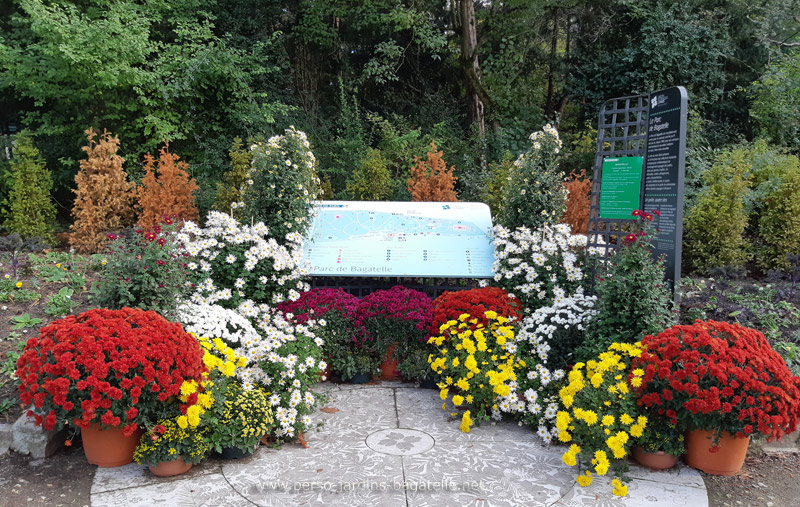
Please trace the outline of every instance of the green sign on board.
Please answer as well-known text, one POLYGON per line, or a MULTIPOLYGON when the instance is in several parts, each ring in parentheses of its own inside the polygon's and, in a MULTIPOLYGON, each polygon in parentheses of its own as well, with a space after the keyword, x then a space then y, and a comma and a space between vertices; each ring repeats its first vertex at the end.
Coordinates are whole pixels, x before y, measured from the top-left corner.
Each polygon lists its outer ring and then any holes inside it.
POLYGON ((602 180, 601 184, 599 213, 601 218, 614 219, 630 219, 632 212, 640 207, 640 197, 643 160, 642 157, 617 157, 613 158, 604 158, 602 168, 602 180))

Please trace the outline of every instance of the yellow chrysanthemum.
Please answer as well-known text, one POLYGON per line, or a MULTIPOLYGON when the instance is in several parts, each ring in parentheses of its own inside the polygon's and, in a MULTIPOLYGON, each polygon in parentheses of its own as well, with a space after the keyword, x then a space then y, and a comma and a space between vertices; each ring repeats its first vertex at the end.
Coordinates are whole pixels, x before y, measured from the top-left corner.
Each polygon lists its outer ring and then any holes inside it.
POLYGON ((589 486, 592 483, 593 479, 591 474, 589 471, 585 471, 585 473, 581 475, 578 476, 577 481, 580 486, 585 487, 589 486))
POLYGON ((612 493, 617 496, 626 496, 628 492, 628 486, 623 484, 620 480, 615 478, 611 482, 613 488, 612 493))
POLYGON ((186 429, 188 426, 188 420, 186 416, 182 415, 177 418, 177 422, 178 426, 182 429, 186 429))
POLYGON ((471 417, 471 413, 468 409, 462 416, 462 420, 460 426, 460 430, 465 433, 469 433, 470 429, 473 424, 471 417))
POLYGON ((614 424, 615 420, 615 419, 613 415, 606 415, 604 416, 603 416, 601 424, 604 426, 610 426, 614 424))
POLYGON ((568 412, 559 411, 556 416, 556 428, 560 431, 566 430, 568 426, 572 419, 568 412))

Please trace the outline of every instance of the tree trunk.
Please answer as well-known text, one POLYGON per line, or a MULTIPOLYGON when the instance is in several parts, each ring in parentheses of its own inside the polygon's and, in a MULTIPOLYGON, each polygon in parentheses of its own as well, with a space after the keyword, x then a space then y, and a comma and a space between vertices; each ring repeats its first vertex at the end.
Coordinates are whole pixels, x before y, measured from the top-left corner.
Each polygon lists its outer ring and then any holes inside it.
POLYGON ((558 8, 554 6, 552 13, 552 29, 550 55, 549 63, 547 93, 545 112, 547 118, 550 119, 555 111, 554 88, 557 46, 559 30, 558 29, 558 8))
POLYGON ((477 127, 480 137, 485 138, 485 120, 487 109, 491 109, 492 103, 481 82, 481 71, 478 56, 478 48, 476 24, 476 20, 473 0, 460 0, 457 7, 459 20, 461 27, 461 63, 465 78, 467 103, 470 122, 477 127))

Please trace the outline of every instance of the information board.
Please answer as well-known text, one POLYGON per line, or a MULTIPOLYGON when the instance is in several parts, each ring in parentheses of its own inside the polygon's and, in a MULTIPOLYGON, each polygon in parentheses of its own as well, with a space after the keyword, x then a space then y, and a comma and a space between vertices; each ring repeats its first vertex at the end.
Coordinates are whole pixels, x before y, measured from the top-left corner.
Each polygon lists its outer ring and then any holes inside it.
POLYGON ((600 191, 599 213, 601 218, 614 219, 630 219, 632 211, 640 208, 642 168, 642 157, 624 157, 604 158, 602 166, 602 183, 600 191))
POLYGON ((674 281, 680 279, 682 240, 686 132, 688 101, 687 91, 682 87, 674 87, 650 94, 644 176, 644 186, 643 207, 644 211, 659 210, 660 216, 657 224, 659 231, 656 238, 654 252, 654 256, 666 255, 666 278, 674 286, 674 281))
POLYGON ((314 201, 315 215, 305 238, 304 259, 310 261, 312 268, 310 274, 315 276, 430 277, 459 278, 491 278, 493 274, 494 247, 491 235, 492 224, 490 210, 486 204, 463 202, 393 202, 368 201, 314 201))

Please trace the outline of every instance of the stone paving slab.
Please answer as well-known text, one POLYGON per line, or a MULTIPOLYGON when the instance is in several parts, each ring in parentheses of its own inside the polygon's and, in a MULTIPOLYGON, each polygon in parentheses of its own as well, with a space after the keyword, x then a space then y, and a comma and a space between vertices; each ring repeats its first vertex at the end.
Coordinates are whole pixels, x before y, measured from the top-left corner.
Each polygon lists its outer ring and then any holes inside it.
POLYGON ((311 419, 325 424, 317 431, 307 432, 308 449, 292 443, 277 449, 261 446, 252 457, 234 461, 209 460, 181 477, 164 479, 151 476, 142 465, 97 470, 92 490, 92 505, 117 507, 161 505, 286 506, 293 505, 417 507, 438 506, 645 506, 649 505, 706 507, 708 502, 705 486, 699 472, 684 466, 660 473, 631 465, 628 497, 613 497, 608 478, 597 478, 588 489, 576 485, 577 469, 562 464, 563 447, 544 445, 531 430, 512 423, 483 424, 466 434, 459 431, 460 414, 442 410, 437 390, 413 389, 413 385, 389 382, 357 386, 323 383, 317 391, 329 395, 325 411, 318 410, 311 419))

